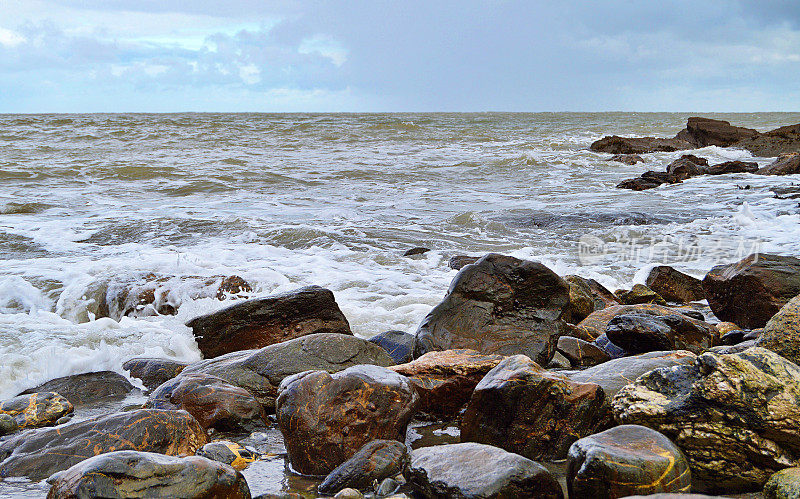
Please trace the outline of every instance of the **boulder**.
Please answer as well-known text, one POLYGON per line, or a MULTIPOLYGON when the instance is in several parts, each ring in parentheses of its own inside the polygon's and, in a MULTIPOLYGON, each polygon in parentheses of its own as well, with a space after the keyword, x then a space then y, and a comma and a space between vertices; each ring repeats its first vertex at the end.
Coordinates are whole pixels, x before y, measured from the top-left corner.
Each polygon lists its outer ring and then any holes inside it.
POLYGON ((758 170, 757 173, 764 175, 787 175, 800 174, 800 152, 796 152, 794 153, 784 154, 780 156, 772 163, 758 170))
POLYGON ((756 344, 761 347, 771 350, 800 366, 800 295, 798 295, 781 308, 767 323, 756 344))
POLYGON ((694 155, 688 154, 690 155, 683 155, 678 159, 667 165, 666 172, 680 181, 696 176, 706 174, 708 171, 708 160, 694 155))
POLYGON ((565 281, 541 263, 521 260, 497 254, 488 254, 474 264, 464 267, 454 279, 444 300, 429 313, 417 331, 414 355, 418 357, 430 351, 466 348, 486 354, 510 355, 519 353, 527 355, 544 365, 552 358, 558 337, 565 332, 566 324, 561 318, 569 302, 569 286, 565 281))
POLYGON ((394 361, 399 364, 409 362, 413 359, 413 351, 415 336, 403 331, 391 330, 379 334, 369 339, 370 342, 374 343, 384 349, 394 361))
POLYGON ((763 491, 763 499, 800 499, 800 467, 794 467, 782 470, 772 475, 765 485, 763 491))
POLYGON ((570 300, 570 304, 567 311, 565 311, 564 319, 571 323, 576 324, 594 311, 603 309, 609 306, 621 304, 619 299, 609 290, 594 279, 589 279, 574 275, 568 275, 564 277, 569 286, 570 300), (587 302, 591 300, 591 306, 587 302))
POLYGON ((650 303, 667 306, 667 302, 657 293, 643 284, 636 284, 629 290, 618 290, 615 294, 619 299, 622 304, 629 305, 646 304, 650 303))
POLYGON ((688 492, 691 487, 691 473, 686 459, 678 448, 662 434, 647 427, 636 425, 621 425, 597 434, 585 437, 575 442, 569 450, 567 470, 567 482, 569 497, 576 498, 611 499, 637 493, 641 494, 669 492, 688 492))
POLYGON ((713 346, 717 340, 717 330, 711 326, 678 313, 666 315, 654 315, 642 313, 629 313, 617 315, 609 321, 606 331, 606 335, 611 342, 630 354, 635 354, 668 350, 687 350, 697 354, 713 346))
POLYGON ((386 478, 391 478, 403 473, 409 461, 409 454, 405 444, 395 440, 373 440, 365 445, 352 456, 328 474, 318 488, 319 494, 333 494, 345 488, 353 488, 359 490, 371 490, 373 481, 381 482, 386 478))
POLYGON ((198 361, 186 367, 182 374, 199 373, 214 375, 236 386, 246 389, 267 409, 274 408, 279 384, 285 377, 310 370, 320 370, 335 372, 360 364, 372 364, 382 366, 395 365, 390 356, 379 346, 354 336, 331 333, 322 333, 301 337, 257 350, 235 352, 212 359, 198 361))
POLYGON ((605 161, 613 161, 620 162, 627 165, 634 165, 640 162, 646 162, 640 155, 634 154, 616 154, 609 158, 605 161))
POLYGON ((212 375, 200 373, 186 373, 166 382, 154 390, 145 404, 147 408, 174 410, 185 410, 195 417, 204 429, 215 428, 226 428, 230 429, 253 424, 266 424, 266 417, 263 407, 247 390, 230 384, 222 379, 212 375))
POLYGON ((615 136, 607 136, 592 143, 590 147, 591 151, 615 154, 642 154, 656 152, 670 152, 694 148, 692 144, 684 140, 676 139, 648 137, 624 137, 613 135, 615 136))
POLYGON ((751 329, 764 327, 768 320, 774 315, 792 298, 800 293, 800 258, 760 253, 751 255, 734 264, 720 265, 713 267, 705 277, 702 283, 710 308, 720 320, 733 322, 744 328, 751 329))
POLYGON ((292 292, 241 302, 221 310, 192 319, 186 325, 192 328, 200 350, 207 359, 228 353, 243 350, 260 348, 299 337, 317 333, 329 333, 352 334, 347 320, 339 308, 331 291, 317 286, 309 286, 292 292))
POLYGON ((499 355, 484 355, 473 350, 462 349, 430 352, 409 363, 388 368, 410 379, 420 398, 419 412, 444 420, 454 420, 469 400, 475 387, 485 375, 506 357, 499 355))
POLYGON ((578 338, 564 336, 558 339, 557 350, 569 360, 571 366, 578 368, 589 367, 603 363, 611 359, 608 353, 597 345, 578 338))
POLYGON ((646 279, 646 285, 665 300, 669 302, 687 303, 706 299, 702 286, 701 280, 680 272, 669 266, 656 266, 651 270, 646 279))
POLYGON ((774 157, 784 154, 800 152, 800 124, 796 124, 782 127, 762 134, 758 136, 741 140, 734 145, 735 147, 748 150, 755 156, 762 157, 774 157))
POLYGON ((19 431, 19 425, 14 417, 8 414, 0 414, 0 437, 2 437, 19 431))
POLYGON ((129 372, 131 377, 140 379, 142 383, 148 390, 152 390, 181 373, 189 363, 170 359, 148 358, 134 358, 127 361, 122 365, 123 369, 129 372))
POLYGON ((13 477, 27 477, 34 481, 38 481, 96 455, 119 450, 133 450, 171 455, 191 455, 206 443, 207 436, 197 421, 185 411, 141 409, 95 417, 50 428, 36 429, 13 436, 0 443, 0 478, 13 477))
POLYGON ((601 431, 611 424, 609 404, 601 387, 593 383, 581 383, 572 381, 562 374, 545 370, 525 356, 517 355, 505 359, 487 374, 476 387, 460 424, 462 441, 472 441, 496 446, 532 459, 557 459, 566 457, 570 445, 579 438, 601 431))
POLYGON ((0 402, 0 414, 5 414, 14 418, 19 429, 35 428, 54 425, 60 418, 73 412, 74 408, 72 404, 58 393, 50 392, 41 392, 22 395, 0 402))
POLYGON ((27 394, 39 392, 55 392, 64 397, 75 406, 80 406, 104 401, 124 399, 135 387, 123 376, 111 370, 80 374, 57 378, 25 391, 21 394, 27 394))
POLYGON ((643 177, 636 177, 638 178, 628 179, 623 181, 616 185, 616 188, 633 190, 634 191, 641 191, 655 188, 668 182, 651 179, 647 179, 643 177))
POLYGON ((754 162, 732 161, 728 161, 712 166, 707 169, 707 174, 712 175, 717 175, 737 173, 756 173, 758 169, 758 163, 754 162))
POLYGON ((676 139, 683 140, 690 143, 694 147, 698 148, 710 146, 728 147, 742 140, 758 137, 760 134, 757 130, 734 126, 726 121, 700 117, 690 117, 687 121, 686 129, 680 132, 676 135, 676 139))
POLYGON ((634 313, 639 314, 645 314, 657 316, 668 316, 680 313, 688 317, 692 323, 700 327, 706 328, 710 331, 715 331, 712 325, 696 319, 689 315, 689 311, 677 308, 671 308, 654 304, 640 304, 636 305, 622 305, 612 306, 594 312, 576 326, 582 335, 594 339, 605 333, 609 323, 613 318, 619 315, 634 313))
POLYGON ((222 440, 208 443, 196 452, 196 455, 219 462, 223 463, 232 467, 237 470, 243 470, 250 464, 255 461, 257 456, 237 443, 229 441, 222 440))
POLYGON ((597 338, 593 342, 597 347, 604 351, 613 359, 621 358, 630 354, 619 346, 611 342, 606 333, 604 333, 597 338))
POLYGON ((48 494, 47 499, 75 499, 93 497, 118 498, 213 498, 250 499, 251 495, 247 483, 242 475, 231 467, 202 457, 192 456, 182 458, 155 453, 124 450, 99 455, 85 460, 64 471, 57 473, 47 480, 52 486, 48 494))
POLYGON ((692 471, 693 490, 703 492, 723 491, 733 493, 759 490, 773 473, 787 467, 800 465, 800 367, 771 351, 755 347, 736 354, 717 354, 708 352, 698 356, 694 365, 659 369, 649 372, 621 390, 614 398, 612 403, 615 419, 622 424, 638 424, 652 428, 666 435, 685 453, 692 471))
POLYGON ((317 475, 327 474, 351 457, 365 444, 376 439, 405 440, 406 426, 417 410, 419 396, 407 378, 385 368, 376 366, 358 365, 333 374, 323 371, 308 371, 287 378, 280 384, 276 407, 277 422, 284 437, 285 444, 292 467, 300 473, 317 475))
POLYGON ((513 498, 563 499, 563 493, 557 481, 542 465, 521 456, 493 446, 474 443, 461 443, 426 447, 414 450, 411 454, 411 461, 406 473, 406 478, 410 485, 423 497, 429 499, 449 498, 462 499, 490 499, 513 498))
POLYGON ((448 265, 451 269, 460 270, 467 265, 477 262, 481 258, 477 256, 457 255, 450 258, 448 265))
POLYGON ((403 254, 404 257, 414 256, 424 254, 432 250, 428 249, 430 248, 420 247, 415 247, 405 251, 403 254))

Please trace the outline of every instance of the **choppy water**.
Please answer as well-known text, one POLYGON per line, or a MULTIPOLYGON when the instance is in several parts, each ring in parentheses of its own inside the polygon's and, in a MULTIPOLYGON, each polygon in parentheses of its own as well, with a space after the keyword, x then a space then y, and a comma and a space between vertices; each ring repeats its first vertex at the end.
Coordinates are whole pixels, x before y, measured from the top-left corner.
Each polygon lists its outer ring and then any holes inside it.
MULTIPOLYGON (((651 237, 671 260, 678 260, 677 267, 699 276, 719 259, 730 260, 758 239, 763 251, 800 254, 800 218, 797 201, 776 199, 768 187, 800 182, 800 178, 740 174, 700 178, 642 193, 614 189, 615 183, 649 169, 660 170, 680 153, 649 154, 646 165, 626 166, 586 150, 590 142, 606 134, 675 135, 689 115, 675 114, 350 114, 0 115, 0 398, 56 376, 92 370, 117 369, 131 356, 154 355, 193 360, 200 357, 185 320, 226 305, 204 289, 204 278, 237 274, 255 286, 254 296, 315 284, 331 288, 357 334, 367 337, 390 328, 413 331, 426 313, 440 300, 455 272, 446 267, 449 256, 494 251, 540 260, 561 274, 574 273, 596 278, 614 289, 644 278, 648 256, 634 262, 632 249, 651 237), (153 273, 173 281, 171 301, 179 306, 177 316, 91 319, 99 296, 114 285, 153 273), (581 260, 578 240, 587 235, 611 253, 581 260), (417 258, 402 258, 403 250, 421 245, 435 250, 417 258)), ((800 114, 710 115, 763 130, 800 122, 800 114)), ((694 151, 713 162, 751 157, 747 152, 712 147, 694 151)))

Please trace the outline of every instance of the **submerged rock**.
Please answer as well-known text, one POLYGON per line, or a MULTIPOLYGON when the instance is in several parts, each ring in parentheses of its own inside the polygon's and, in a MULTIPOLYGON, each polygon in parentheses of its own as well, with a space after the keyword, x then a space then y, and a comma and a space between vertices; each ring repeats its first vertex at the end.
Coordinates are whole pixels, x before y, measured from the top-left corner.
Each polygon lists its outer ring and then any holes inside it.
POLYGON ((391 330, 379 334, 369 339, 370 342, 374 343, 384 349, 395 362, 399 364, 410 362, 413 358, 413 351, 415 336, 403 331, 391 330))
POLYGON ((757 342, 758 346, 771 350, 800 366, 800 295, 798 295, 781 308, 767 323, 757 342))
POLYGON ((121 400, 136 388, 123 376, 113 371, 101 371, 74 375, 57 378, 31 389, 26 390, 21 394, 27 394, 39 392, 56 392, 64 397, 75 406, 80 406, 110 400, 121 400))
POLYGON ((373 440, 365 445, 352 456, 328 474, 318 488, 319 494, 332 494, 345 488, 352 488, 360 490, 371 489, 373 481, 381 482, 386 478, 394 477, 404 472, 409 460, 409 454, 405 444, 395 440, 373 440))
POLYGON ((701 280, 680 272, 669 266, 656 266, 650 272, 646 280, 646 285, 655 292, 669 302, 687 303, 705 299, 705 294, 703 289, 701 280))
POLYGON ((140 379, 142 383, 148 390, 152 390, 181 373, 189 363, 170 359, 148 358, 134 358, 125 362, 122 367, 129 372, 131 377, 140 379))
POLYGON ((22 395, 0 402, 0 414, 5 414, 14 418, 19 429, 35 428, 54 425, 60 418, 73 412, 74 408, 69 401, 58 393, 50 392, 39 392, 35 393, 22 395))
POLYGON ((406 250, 403 254, 403 256, 406 257, 424 254, 432 250, 428 249, 430 248, 420 247, 415 247, 408 250, 406 250))
POLYGON ((717 175, 737 173, 756 173, 758 169, 758 163, 754 162, 733 161, 729 161, 714 165, 708 169, 707 174, 712 175, 717 175))
POLYGON ((467 265, 477 262, 481 258, 477 256, 457 255, 450 258, 448 265, 451 269, 460 270, 467 265))

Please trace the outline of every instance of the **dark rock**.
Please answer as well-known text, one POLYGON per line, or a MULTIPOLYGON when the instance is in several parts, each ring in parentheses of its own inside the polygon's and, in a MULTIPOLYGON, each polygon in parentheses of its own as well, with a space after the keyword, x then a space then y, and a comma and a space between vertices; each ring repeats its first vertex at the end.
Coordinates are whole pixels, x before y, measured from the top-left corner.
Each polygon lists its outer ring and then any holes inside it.
POLYGON ((647 427, 635 425, 623 425, 581 439, 574 443, 569 451, 567 473, 568 497, 577 498, 612 499, 635 493, 688 492, 691 487, 691 474, 688 463, 679 449, 664 435, 647 427))
POLYGON ((129 371, 131 377, 140 379, 145 387, 150 391, 181 373, 188 363, 169 359, 149 358, 134 358, 127 361, 122 365, 124 370, 129 371))
POLYGON ((13 436, 0 443, 0 478, 23 476, 38 481, 96 455, 119 450, 133 450, 171 455, 191 455, 206 443, 207 438, 203 429, 191 415, 184 411, 141 409, 82 420, 53 428, 36 429, 13 436))
MULTIPOLYGON (((796 152, 795 153, 785 154, 780 156, 772 163, 758 170, 757 173, 764 175, 785 175, 800 174, 800 153, 796 152)), ((798 134, 798 138, 800 139, 800 134, 798 134)))
POLYGON ((640 191, 652 189, 657 187, 667 182, 637 177, 639 178, 629 179, 625 180, 616 185, 616 188, 633 190, 636 191, 640 191))
POLYGON ((215 441, 207 444, 197 451, 196 455, 219 462, 226 464, 238 470, 244 469, 256 459, 256 455, 252 452, 242 447, 238 443, 227 441, 215 441))
POLYGON ((230 429, 253 424, 266 424, 266 417, 263 407, 247 390, 230 384, 222 379, 212 375, 200 373, 185 373, 164 383, 153 391, 145 405, 146 408, 177 410, 182 409, 193 415, 204 429, 214 428, 226 428, 230 429))
POLYGON ((800 124, 781 127, 752 138, 744 139, 734 144, 735 147, 745 149, 751 152, 754 156, 763 157, 773 157, 789 153, 800 152, 800 124))
POLYGON ((711 146, 727 147, 746 139, 750 139, 760 136, 759 132, 755 130, 731 125, 726 121, 700 117, 690 117, 687 122, 687 127, 676 135, 676 139, 683 140, 690 143, 696 148, 711 146))
POLYGON ((596 345, 580 339, 566 336, 559 338, 557 349, 569 360, 572 367, 580 368, 593 366, 610 360, 611 358, 607 352, 596 345))
POLYGON ((352 334, 347 320, 339 308, 331 291, 317 286, 309 286, 292 292, 241 302, 219 311, 192 319, 187 324, 192 330, 204 357, 209 358, 240 350, 259 348, 314 333, 329 333, 352 334))
POLYGON ((8 435, 17 432, 19 429, 19 425, 14 417, 8 414, 0 414, 0 437, 8 435))
POLYGON ((708 351, 718 354, 730 354, 739 353, 744 351, 756 345, 756 340, 747 340, 740 343, 733 345, 723 345, 710 348, 708 351))
POLYGON ((413 351, 415 336, 403 331, 391 330, 379 334, 369 339, 370 342, 374 343, 384 349, 394 361, 399 364, 409 362, 413 359, 413 351))
POLYGON ((621 358, 630 354, 625 350, 619 346, 611 342, 606 333, 604 333, 596 338, 593 343, 604 352, 613 359, 621 358))
POLYGON ((496 447, 474 443, 460 443, 420 448, 412 451, 410 464, 406 474, 407 480, 415 490, 427 499, 451 498, 458 499, 490 499, 513 498, 563 499, 563 493, 556 479, 540 464, 513 453, 507 452, 496 447))
POLYGON ((655 494, 651 494, 644 496, 640 495, 632 496, 627 496, 621 499, 727 499, 722 496, 713 496, 701 494, 687 493, 657 493, 655 494))
POLYGON ((646 171, 642 174, 641 178, 645 180, 656 182, 673 184, 680 183, 681 179, 667 172, 646 171))
POLYGON ((636 154, 616 154, 609 158, 605 161, 614 161, 623 163, 627 165, 634 165, 640 162, 645 162, 643 158, 636 154))
POLYGON ((280 385, 276 406, 277 421, 283 436, 292 467, 300 473, 317 475, 329 473, 352 456, 365 444, 376 439, 405 440, 406 426, 418 408, 419 396, 407 378, 387 369, 376 366, 358 365, 332 375, 324 371, 308 371, 285 379, 280 385))
POLYGON ((6 414, 14 418, 19 429, 35 428, 54 425, 57 420, 66 415, 72 413, 74 409, 72 404, 58 393, 50 392, 41 392, 22 395, 0 402, 0 414, 6 414))
POLYGON ((274 408, 278 386, 285 377, 310 370, 324 370, 330 372, 336 372, 360 364, 372 364, 382 366, 395 365, 390 356, 380 347, 368 341, 349 335, 323 333, 305 336, 256 350, 234 352, 217 358, 199 361, 189 365, 182 374, 201 373, 214 375, 236 386, 246 389, 267 409, 274 408))
MULTIPOLYGON (((584 279, 578 276, 564 276, 569 286, 569 304, 563 315, 563 319, 567 322, 572 324, 576 324, 582 320, 596 309, 596 305, 592 290, 588 282, 584 279)), ((603 305, 598 308, 604 308, 603 305)))
POLYGON ((758 163, 754 162, 733 161, 729 161, 708 167, 707 174, 712 175, 716 175, 738 173, 756 173, 758 169, 758 163))
POLYGON ((555 369, 557 370, 568 369, 572 366, 570 360, 565 357, 561 352, 557 351, 556 352, 550 362, 546 367, 549 369, 555 369))
POLYGON ((734 264, 714 266, 703 280, 703 286, 710 308, 720 320, 733 322, 742 327, 751 329, 763 327, 771 317, 777 313, 789 300, 800 293, 800 259, 792 257, 767 254, 752 254, 734 264))
POLYGON ((705 295, 702 286, 701 280, 680 272, 669 266, 656 266, 650 272, 646 280, 646 285, 665 300, 669 302, 687 303, 696 301, 705 300, 705 295))
POLYGON ((594 383, 577 383, 558 373, 546 371, 525 356, 517 355, 505 359, 486 375, 476 387, 461 421, 461 439, 497 446, 532 459, 566 457, 569 447, 575 440, 607 428, 611 422, 609 403, 602 389, 594 383))
POLYGON ((744 331, 740 330, 733 330, 735 331, 730 331, 722 335, 720 339, 722 345, 730 346, 738 344, 744 341, 744 331))
POLYGON ((682 155, 680 158, 672 162, 668 165, 666 170, 667 174, 680 181, 696 176, 706 174, 708 171, 708 163, 707 159, 698 157, 693 155, 682 155))
POLYGON ((319 494, 332 494, 345 488, 352 488, 360 490, 371 489, 373 481, 381 482, 386 478, 392 477, 403 473, 409 461, 409 454, 405 444, 394 440, 373 440, 365 445, 352 456, 332 471, 318 487, 319 494))
POLYGON ((522 353, 546 365, 553 355, 558 337, 565 332, 566 324, 561 318, 569 302, 569 286, 564 280, 542 264, 496 254, 490 254, 461 270, 452 282, 446 298, 430 312, 416 333, 415 358, 431 351, 464 348, 476 350, 481 353, 506 355, 522 353))
POLYGON ((592 143, 590 149, 596 152, 604 152, 614 154, 641 154, 655 152, 670 152, 694 148, 692 144, 684 140, 676 139, 648 137, 622 137, 614 135, 615 136, 607 136, 592 143))
POLYGON ((691 312, 680 308, 672 308, 654 304, 639 304, 637 305, 623 305, 611 306, 601 310, 594 312, 576 326, 582 334, 590 338, 597 338, 606 332, 609 322, 615 317, 619 315, 634 313, 654 315, 655 316, 667 316, 680 313, 688 317, 696 325, 710 329, 714 329, 711 325, 692 317, 691 312))
POLYGON ((182 458, 154 453, 125 450, 99 455, 85 460, 62 472, 56 474, 47 481, 52 484, 47 499, 110 498, 213 498, 250 499, 251 495, 247 483, 242 475, 230 467, 202 457, 192 456, 182 458))
POLYGON ((792 184, 787 186, 777 186, 769 189, 774 193, 776 199, 800 199, 800 185, 796 185, 792 184))
POLYGON ((619 423, 644 425, 665 434, 685 453, 692 471, 693 490, 703 492, 723 491, 733 493, 759 490, 773 473, 787 467, 800 465, 800 373, 800 367, 769 350, 755 347, 740 353, 725 355, 708 352, 698 356, 694 365, 659 369, 649 372, 621 390, 613 399, 614 416, 619 423))
POLYGON ((800 467, 793 467, 775 473, 767 482, 764 487, 763 494, 763 499, 796 499, 800 498, 800 467))
POLYGON ((642 313, 629 313, 615 316, 609 322, 606 330, 606 334, 611 342, 629 353, 634 354, 668 350, 687 350, 697 354, 715 345, 717 330, 711 326, 678 313, 667 315, 654 315, 642 313))
POLYGON ((39 392, 55 392, 69 400, 75 407, 110 400, 121 400, 136 388, 123 376, 111 371, 100 371, 57 378, 31 389, 26 390, 21 394, 27 394, 39 392))
POLYGON ((642 284, 636 284, 629 290, 619 290, 614 293, 620 300, 620 302, 626 305, 634 305, 651 303, 661 305, 667 305, 666 301, 657 293, 648 287, 642 284))
POLYGON ((484 355, 472 350, 461 350, 432 351, 409 363, 388 368, 410 379, 420 398, 418 411, 445 420, 455 419, 460 411, 469 401, 475 387, 485 375, 506 357, 498 355, 484 355))
POLYGON ((410 256, 420 255, 428 252, 431 251, 429 248, 420 247, 416 247, 408 250, 404 252, 403 256, 407 257, 410 256))
POLYGON ((238 296, 250 293, 253 291, 252 287, 249 283, 239 276, 233 275, 224 278, 220 284, 216 294, 216 298, 221 301, 231 296, 238 296))
POLYGON ((781 308, 779 312, 768 321, 757 341, 757 345, 775 352, 796 364, 800 365, 800 295, 798 295, 781 308))
POLYGON ((476 256, 458 255, 451 257, 448 263, 449 267, 456 270, 460 270, 467 265, 477 262, 481 258, 476 256))

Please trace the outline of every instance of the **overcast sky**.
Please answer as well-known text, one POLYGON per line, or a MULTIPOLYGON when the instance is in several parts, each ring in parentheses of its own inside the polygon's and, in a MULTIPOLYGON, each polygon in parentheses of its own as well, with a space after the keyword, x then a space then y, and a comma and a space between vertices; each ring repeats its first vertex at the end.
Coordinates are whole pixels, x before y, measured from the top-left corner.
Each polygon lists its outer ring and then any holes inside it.
POLYGON ((201 111, 672 111, 800 111, 800 2, 793 0, 590 1, 412 0, 273 1, 269 0, 0 0, 0 112, 201 111))

